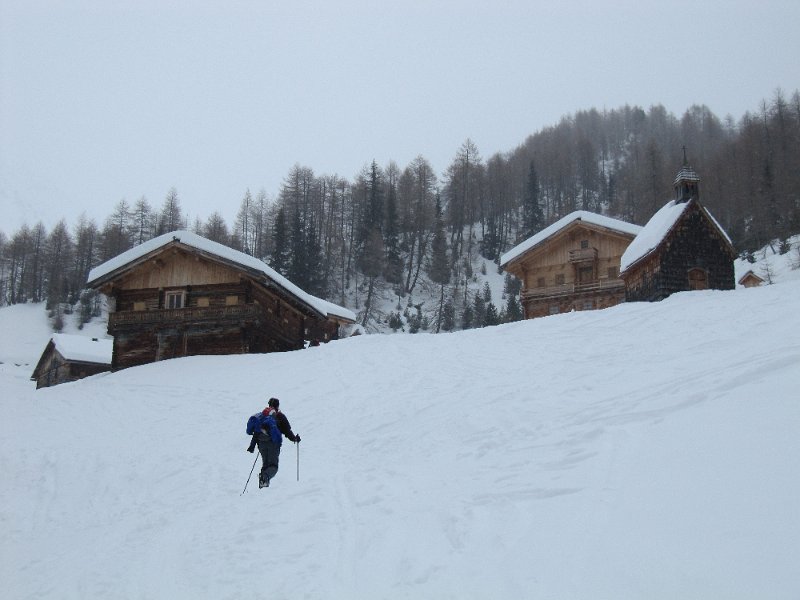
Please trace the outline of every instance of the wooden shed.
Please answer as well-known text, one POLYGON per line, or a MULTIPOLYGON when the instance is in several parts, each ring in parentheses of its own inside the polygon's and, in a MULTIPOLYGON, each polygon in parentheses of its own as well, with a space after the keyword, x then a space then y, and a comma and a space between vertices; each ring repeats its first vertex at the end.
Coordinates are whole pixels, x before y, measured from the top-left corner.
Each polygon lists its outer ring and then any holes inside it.
POLYGON ((620 257, 641 229, 639 226, 586 211, 575 211, 544 229, 515 247, 501 257, 500 266, 522 281, 521 300, 525 318, 532 318, 576 310, 592 310, 616 305, 625 299, 624 283, 619 277, 620 257))
POLYGON ((658 301, 676 292, 709 289, 729 290, 735 288, 734 269, 735 253, 730 238, 699 200, 699 178, 692 168, 685 163, 674 181, 675 198, 655 213, 621 257, 621 276, 625 283, 626 301, 658 301))
POLYGON ((37 382, 37 389, 77 380, 99 373, 109 371, 111 367, 112 357, 112 340, 108 339, 89 338, 85 336, 61 334, 54 334, 45 348, 30 379, 37 382))
POLYGON ((764 279, 757 275, 752 270, 748 270, 738 281, 738 284, 746 288, 757 287, 764 283, 764 279))
POLYGON ((260 260, 187 231, 175 231, 150 240, 93 269, 89 274, 88 287, 100 290, 109 298, 108 333, 114 337, 112 366, 114 370, 175 357, 204 354, 256 353, 302 349, 308 340, 330 341, 338 338, 340 326, 355 323, 355 315, 349 310, 306 293, 260 260))

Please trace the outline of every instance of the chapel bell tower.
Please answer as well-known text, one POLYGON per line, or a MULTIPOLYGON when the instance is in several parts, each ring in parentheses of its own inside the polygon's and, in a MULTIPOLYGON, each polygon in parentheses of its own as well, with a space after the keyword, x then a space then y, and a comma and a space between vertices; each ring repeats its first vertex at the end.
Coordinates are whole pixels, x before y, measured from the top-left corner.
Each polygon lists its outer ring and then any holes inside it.
POLYGON ((683 145, 683 164, 673 183, 675 191, 675 199, 676 203, 680 203, 687 202, 692 199, 699 200, 699 184, 700 180, 698 175, 688 163, 686 155, 686 147, 683 145))

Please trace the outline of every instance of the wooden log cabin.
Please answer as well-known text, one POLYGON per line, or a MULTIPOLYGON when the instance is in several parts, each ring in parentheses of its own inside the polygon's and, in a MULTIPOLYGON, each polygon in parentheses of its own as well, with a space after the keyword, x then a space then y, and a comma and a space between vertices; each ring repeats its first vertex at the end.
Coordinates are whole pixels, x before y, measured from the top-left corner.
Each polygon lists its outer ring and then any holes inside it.
POLYGON ((618 278, 621 255, 640 230, 639 226, 586 211, 576 211, 559 220, 518 245, 502 256, 500 266, 522 280, 521 301, 525 318, 533 318, 576 310, 588 310, 605 308, 623 302, 625 297, 624 282, 618 278))
POLYGON ((103 372, 111 370, 112 354, 112 340, 93 338, 84 336, 61 334, 53 334, 45 348, 30 379, 37 382, 37 389, 74 381, 103 372))
POLYGON ((203 354, 258 353, 302 349, 307 341, 327 342, 339 338, 341 326, 354 323, 355 315, 349 310, 308 294, 258 259, 186 231, 175 231, 150 240, 97 267, 90 272, 87 285, 104 293, 109 299, 108 333, 114 338, 112 368, 116 370, 175 357, 203 354))
POLYGON ((735 288, 734 267, 735 253, 730 238, 699 200, 699 177, 685 160, 674 182, 675 198, 655 213, 623 255, 621 262, 621 277, 625 283, 626 301, 658 301, 676 292, 707 289, 730 290, 735 288))

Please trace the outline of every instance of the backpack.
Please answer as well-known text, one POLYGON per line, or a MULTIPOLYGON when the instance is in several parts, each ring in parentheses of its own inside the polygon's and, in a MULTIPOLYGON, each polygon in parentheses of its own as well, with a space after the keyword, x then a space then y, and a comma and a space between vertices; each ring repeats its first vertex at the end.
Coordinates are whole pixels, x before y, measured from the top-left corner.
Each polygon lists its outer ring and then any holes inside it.
POLYGON ((274 414, 274 410, 266 415, 262 412, 257 413, 248 418, 246 429, 247 435, 252 435, 263 430, 267 432, 272 442, 280 446, 282 442, 282 436, 277 426, 277 423, 274 414))

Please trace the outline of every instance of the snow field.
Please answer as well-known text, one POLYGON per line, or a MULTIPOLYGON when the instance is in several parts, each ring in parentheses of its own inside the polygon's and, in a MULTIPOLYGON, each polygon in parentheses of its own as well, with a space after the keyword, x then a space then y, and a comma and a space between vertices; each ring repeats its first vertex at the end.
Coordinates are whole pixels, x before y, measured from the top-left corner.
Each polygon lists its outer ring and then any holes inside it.
POLYGON ((796 306, 800 281, 754 289, 678 294, 658 304, 633 304, 445 335, 361 336, 302 351, 282 354, 191 358, 168 361, 37 391, 10 362, 0 366, 4 418, 0 424, 0 465, 6 482, 0 489, 0 579, 11 598, 239 598, 259 593, 272 598, 796 598, 800 585, 796 559, 800 552, 799 430, 800 320, 796 306), (296 481, 296 445, 284 442, 280 470, 271 487, 259 491, 255 472, 245 495, 240 495, 255 456, 246 452, 245 420, 275 395, 300 436, 300 482, 296 481))

